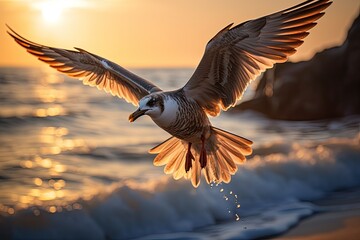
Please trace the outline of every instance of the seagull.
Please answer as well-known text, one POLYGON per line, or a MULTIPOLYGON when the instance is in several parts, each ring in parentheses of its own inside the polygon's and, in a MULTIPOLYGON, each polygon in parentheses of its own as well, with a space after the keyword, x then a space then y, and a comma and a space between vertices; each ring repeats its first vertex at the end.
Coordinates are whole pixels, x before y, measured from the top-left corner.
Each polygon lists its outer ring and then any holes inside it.
POLYGON ((267 69, 278 63, 282 63, 295 53, 297 48, 303 43, 303 39, 309 35, 308 31, 316 25, 316 21, 324 15, 324 11, 332 2, 328 0, 308 0, 287 9, 236 25, 230 24, 221 30, 207 43, 204 54, 193 74, 187 83, 179 89, 171 91, 163 91, 153 83, 140 77, 111 61, 82 49, 69 50, 42 45, 28 40, 18 34, 8 26, 8 34, 21 46, 25 48, 28 52, 57 70, 71 77, 80 79, 86 85, 93 86, 119 97, 138 107, 129 117, 130 123, 144 115, 148 115, 160 127, 172 136, 148 152, 157 155, 153 162, 155 166, 164 166, 165 174, 172 174, 174 179, 184 178, 189 179, 195 188, 199 186, 202 172, 207 183, 229 183, 238 169, 237 165, 246 162, 246 157, 252 153, 252 141, 245 138, 215 127, 210 124, 209 116, 218 116, 222 110, 226 111, 240 100, 249 83, 267 69))

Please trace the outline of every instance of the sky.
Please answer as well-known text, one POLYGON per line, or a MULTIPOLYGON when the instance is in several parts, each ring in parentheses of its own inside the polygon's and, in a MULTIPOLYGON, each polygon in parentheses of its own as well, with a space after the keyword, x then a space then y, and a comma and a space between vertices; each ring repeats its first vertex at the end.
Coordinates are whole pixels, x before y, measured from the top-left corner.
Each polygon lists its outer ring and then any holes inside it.
MULTIPOLYGON (((202 56, 207 42, 221 29, 232 22, 236 24, 281 10, 301 2, 301 0, 178 0, 8 0, 0 0, 0 66, 43 66, 44 64, 37 60, 14 42, 7 34, 6 23, 21 35, 30 40, 44 45, 69 49, 79 47, 115 62, 124 67, 196 67, 202 56)), ((310 31, 310 35, 306 38, 304 43, 290 60, 295 61, 308 60, 318 51, 341 44, 346 37, 348 29, 359 12, 360 6, 360 0, 334 0, 333 4, 326 10, 325 16, 318 21, 318 25, 310 31)))

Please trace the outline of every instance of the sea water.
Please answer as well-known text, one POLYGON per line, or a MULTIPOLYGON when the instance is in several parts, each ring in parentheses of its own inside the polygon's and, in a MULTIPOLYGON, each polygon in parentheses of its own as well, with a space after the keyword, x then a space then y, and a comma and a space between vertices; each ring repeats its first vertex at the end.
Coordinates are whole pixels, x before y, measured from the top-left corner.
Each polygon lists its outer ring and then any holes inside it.
MULTIPOLYGON (((254 141, 254 152, 245 164, 241 165, 229 184, 207 185, 203 178, 199 188, 194 190, 189 181, 182 180, 176 181, 163 173, 163 169, 152 165, 153 155, 148 154, 147 150, 168 138, 168 134, 159 128, 146 116, 133 123, 128 123, 128 117, 135 107, 118 98, 84 85, 79 80, 71 79, 49 68, 0 68, 0 238, 27 239, 47 238, 52 239, 122 239, 126 238, 157 239, 248 239, 268 236, 284 232, 303 218, 318 211, 318 207, 308 201, 325 197, 336 190, 360 188, 360 177, 359 116, 319 121, 294 122, 272 120, 254 112, 222 113, 220 117, 210 119, 213 125, 254 141)), ((135 73, 152 81, 165 91, 183 86, 192 73, 194 69, 133 69, 135 73)), ((252 97, 251 85, 244 98, 252 97)))

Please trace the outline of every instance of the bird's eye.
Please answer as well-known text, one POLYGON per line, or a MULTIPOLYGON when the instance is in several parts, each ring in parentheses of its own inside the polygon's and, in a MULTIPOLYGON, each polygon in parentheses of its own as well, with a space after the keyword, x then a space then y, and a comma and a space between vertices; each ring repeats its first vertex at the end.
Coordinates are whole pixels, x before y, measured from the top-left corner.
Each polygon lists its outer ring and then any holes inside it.
POLYGON ((156 101, 154 100, 156 99, 152 98, 148 101, 147 105, 150 107, 154 106, 156 101))

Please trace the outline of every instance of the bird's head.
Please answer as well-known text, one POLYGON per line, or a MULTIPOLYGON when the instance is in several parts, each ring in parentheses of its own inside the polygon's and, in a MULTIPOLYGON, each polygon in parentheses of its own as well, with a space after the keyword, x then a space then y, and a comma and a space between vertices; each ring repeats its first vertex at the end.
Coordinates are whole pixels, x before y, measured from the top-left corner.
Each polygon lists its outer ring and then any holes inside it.
POLYGON ((139 108, 129 116, 129 121, 132 122, 143 115, 148 115, 153 118, 155 118, 161 115, 161 114, 164 110, 164 103, 163 99, 161 95, 153 94, 146 96, 139 101, 139 108))

